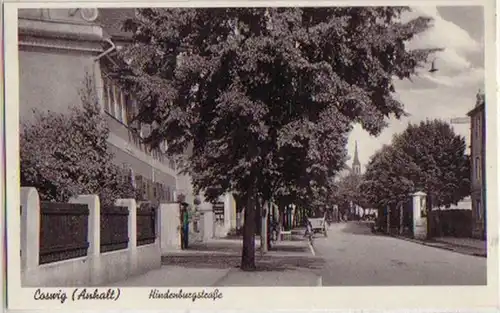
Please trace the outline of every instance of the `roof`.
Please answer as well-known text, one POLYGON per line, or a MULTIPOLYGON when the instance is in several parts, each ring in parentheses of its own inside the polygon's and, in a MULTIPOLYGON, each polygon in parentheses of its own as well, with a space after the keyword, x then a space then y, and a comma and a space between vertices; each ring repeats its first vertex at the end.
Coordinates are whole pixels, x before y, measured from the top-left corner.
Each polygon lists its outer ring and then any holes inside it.
POLYGON ((476 95, 476 103, 474 109, 473 109, 467 113, 468 116, 472 116, 475 115, 481 111, 484 111, 485 103, 485 95, 483 92, 479 91, 476 95))
POLYGON ((484 112, 485 105, 484 101, 483 103, 477 106, 466 114, 471 117, 476 115, 481 112, 484 112))
POLYGON ((99 8, 99 17, 98 22, 106 33, 113 38, 118 39, 132 39, 132 33, 123 30, 123 24, 125 20, 131 18, 135 17, 135 8, 99 8))
POLYGON ((353 167, 355 166, 359 166, 361 165, 358 157, 358 154, 357 141, 355 143, 355 150, 354 154, 353 167))

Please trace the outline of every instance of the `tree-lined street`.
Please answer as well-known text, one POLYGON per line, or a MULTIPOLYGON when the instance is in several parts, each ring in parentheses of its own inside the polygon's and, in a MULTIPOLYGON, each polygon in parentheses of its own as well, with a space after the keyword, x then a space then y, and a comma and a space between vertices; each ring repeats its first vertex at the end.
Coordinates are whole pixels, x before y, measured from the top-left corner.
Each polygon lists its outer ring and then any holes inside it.
MULTIPOLYGON (((87 79, 82 108, 71 109, 71 114, 39 113, 33 123, 24 123, 21 138, 21 185, 37 187, 43 200, 66 202, 80 194, 98 194, 104 207, 124 198, 154 204, 147 241, 168 243, 161 247, 162 268, 120 283, 124 285, 231 285, 316 285, 339 286, 398 285, 462 285, 486 283, 486 258, 429 247, 425 241, 440 237, 472 237, 472 225, 486 220, 484 198, 469 198, 472 210, 458 210, 458 204, 471 195, 471 188, 484 180, 484 156, 469 155, 466 138, 440 117, 431 115, 408 122, 406 128, 391 129, 392 140, 379 137, 392 123, 409 117, 399 83, 411 84, 426 77, 433 81, 440 65, 435 56, 449 48, 433 41, 420 48, 410 45, 435 27, 433 17, 408 7, 389 7, 141 8, 119 22, 128 40, 100 55, 105 81, 113 82, 99 100, 91 77, 87 79), (356 140, 354 159, 349 167, 349 142, 358 126, 369 136, 381 138, 378 150, 371 146, 370 159, 360 164, 356 140), (117 115, 124 134, 137 136, 137 152, 131 151, 128 139, 110 134, 117 115), (179 209, 179 218, 165 218, 163 224, 155 222, 162 205, 169 205, 179 209), (114 164, 114 150, 122 154, 123 168, 114 164), (140 176, 133 173, 146 161, 152 164, 140 176), (99 105, 107 101, 109 105, 105 115, 99 105), (316 232, 313 246, 305 238, 316 232), (189 280, 188 274, 198 272, 198 280, 189 280), (482 219, 473 221, 473 213, 482 219)), ((484 123, 474 128, 479 139, 484 123)), ((123 238, 131 238, 127 228, 123 227, 123 238)))
POLYGON ((330 225, 327 238, 317 234, 314 241, 312 252, 306 240, 280 243, 275 250, 261 256, 257 252, 256 261, 259 271, 248 273, 238 268, 241 245, 239 241, 220 239, 164 258, 162 268, 117 284, 117 286, 263 286, 397 286, 442 285, 486 285, 487 258, 469 255, 391 237, 372 234, 367 224, 362 222, 349 222, 330 225))

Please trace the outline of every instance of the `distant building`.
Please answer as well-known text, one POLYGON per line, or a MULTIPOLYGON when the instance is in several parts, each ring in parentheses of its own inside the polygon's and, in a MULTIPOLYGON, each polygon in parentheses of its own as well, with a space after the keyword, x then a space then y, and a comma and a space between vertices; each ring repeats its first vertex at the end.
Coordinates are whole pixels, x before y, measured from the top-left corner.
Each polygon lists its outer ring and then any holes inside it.
POLYGON ((445 206, 441 207, 436 207, 431 210, 439 210, 443 211, 452 210, 472 210, 472 201, 471 197, 466 197, 460 201, 455 205, 456 204, 452 204, 448 207, 445 206))
POLYGON ((358 153, 357 140, 355 143, 355 148, 354 157, 352 165, 352 169, 353 173, 357 175, 361 175, 361 165, 358 157, 358 153))
POLYGON ((20 9, 18 14, 19 48, 19 106, 21 121, 33 118, 32 109, 49 110, 62 113, 67 111, 70 106, 77 106, 81 104, 80 91, 84 85, 85 77, 89 76, 93 81, 97 96, 110 131, 108 142, 110 150, 114 153, 116 164, 128 170, 131 182, 140 192, 141 200, 160 201, 173 201, 176 184, 176 175, 175 162, 167 157, 160 149, 149 150, 142 140, 147 129, 131 122, 133 117, 138 112, 135 100, 120 89, 107 74, 109 64, 116 62, 116 50, 131 38, 119 30, 115 19, 134 15, 134 10, 113 10, 103 11, 95 9, 43 9, 20 9))
POLYGON ((472 237, 484 239, 486 238, 486 195, 485 162, 485 99, 483 93, 478 93, 475 107, 468 114, 471 120, 471 159, 471 188, 472 210, 472 237))
MULTIPOLYGON (((336 175, 335 181, 338 182, 350 175, 362 176, 361 165, 359 158, 359 154, 358 150, 357 141, 355 143, 355 149, 353 159, 351 166, 345 164, 343 169, 336 175)), ((377 215, 377 210, 370 208, 365 208, 353 203, 348 204, 350 208, 349 210, 350 214, 361 217, 365 215, 370 215, 374 214, 377 215)))
POLYGON ((335 180, 338 181, 351 174, 361 175, 361 165, 359 160, 357 142, 356 140, 355 145, 355 150, 352 164, 350 167, 348 164, 344 164, 344 168, 337 174, 335 180))

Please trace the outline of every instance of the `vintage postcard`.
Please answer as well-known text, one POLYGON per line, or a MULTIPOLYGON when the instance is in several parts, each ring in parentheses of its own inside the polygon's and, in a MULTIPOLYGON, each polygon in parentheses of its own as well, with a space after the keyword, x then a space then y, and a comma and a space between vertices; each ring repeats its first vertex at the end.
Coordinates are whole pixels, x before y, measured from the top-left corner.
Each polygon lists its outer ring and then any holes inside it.
POLYGON ((349 1, 279 1, 225 2, 219 0, 170 2, 6 2, 4 7, 6 190, 8 309, 132 309, 195 310, 430 309, 498 309, 498 218, 495 2, 491 1, 349 1))

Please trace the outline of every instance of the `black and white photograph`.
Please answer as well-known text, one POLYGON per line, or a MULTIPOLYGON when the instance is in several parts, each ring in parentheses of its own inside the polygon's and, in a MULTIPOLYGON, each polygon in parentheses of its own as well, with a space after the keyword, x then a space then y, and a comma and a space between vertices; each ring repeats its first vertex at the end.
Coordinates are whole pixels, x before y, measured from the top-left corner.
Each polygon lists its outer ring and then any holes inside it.
POLYGON ((498 232, 496 212, 496 176, 496 135, 490 134, 496 122, 495 75, 487 66, 486 38, 495 38, 486 28, 490 8, 479 2, 475 5, 434 5, 430 1, 417 5, 315 5, 202 6, 171 7, 164 5, 65 6, 19 7, 17 11, 17 46, 9 48, 17 60, 12 75, 6 71, 6 82, 15 81, 19 89, 6 89, 6 95, 17 99, 17 116, 5 114, 16 129, 6 128, 8 150, 12 144, 17 160, 7 159, 7 168, 20 184, 7 180, 18 200, 6 205, 18 224, 9 224, 19 248, 9 249, 8 271, 15 271, 20 288, 33 288, 35 300, 51 298, 61 288, 86 288, 78 297, 91 298, 94 288, 108 288, 102 299, 129 288, 149 287, 143 303, 164 297, 166 288, 209 288, 217 293, 235 287, 382 287, 483 286, 498 294, 498 232))

